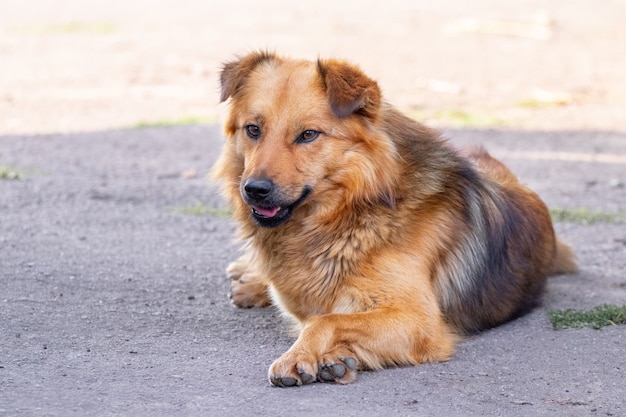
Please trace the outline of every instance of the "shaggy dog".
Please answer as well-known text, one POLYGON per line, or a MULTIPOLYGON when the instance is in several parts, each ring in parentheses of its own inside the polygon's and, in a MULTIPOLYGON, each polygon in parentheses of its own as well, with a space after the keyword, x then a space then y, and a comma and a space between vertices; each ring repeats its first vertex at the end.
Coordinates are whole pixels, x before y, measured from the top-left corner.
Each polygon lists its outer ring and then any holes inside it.
POLYGON ((449 360, 458 337, 495 326, 526 313, 538 304, 548 276, 576 270, 572 249, 556 239, 548 210, 538 196, 520 183, 511 171, 480 148, 461 153, 446 143, 438 133, 406 117, 382 99, 378 84, 356 67, 340 60, 296 61, 261 51, 225 64, 221 74, 221 101, 230 100, 225 129, 227 139, 213 175, 223 182, 223 191, 233 208, 246 249, 242 257, 227 268, 232 280, 231 299, 239 307, 275 305, 298 325, 299 335, 293 346, 270 366, 268 379, 276 386, 296 386, 317 381, 347 383, 354 381, 358 370, 449 360))

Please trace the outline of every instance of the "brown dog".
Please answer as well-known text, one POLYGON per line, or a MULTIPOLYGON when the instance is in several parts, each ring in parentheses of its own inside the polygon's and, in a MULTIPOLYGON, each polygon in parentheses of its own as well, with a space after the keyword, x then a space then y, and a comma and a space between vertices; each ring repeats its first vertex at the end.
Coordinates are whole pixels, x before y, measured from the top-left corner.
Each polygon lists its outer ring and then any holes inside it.
POLYGON ((576 270, 572 249, 556 240, 548 211, 537 195, 523 186, 505 166, 480 149, 463 154, 451 148, 436 132, 408 118, 383 101, 377 83, 350 64, 334 60, 307 61, 286 59, 261 51, 225 65, 221 74, 221 101, 231 100, 225 131, 228 138, 213 174, 222 181, 246 246, 244 255, 227 270, 233 279, 231 295, 234 304, 241 307, 276 305, 299 326, 300 334, 293 346, 270 366, 269 380, 277 386, 294 386, 316 381, 346 383, 355 380, 357 370, 448 360, 458 335, 477 332, 520 316, 538 304, 547 276, 576 270))

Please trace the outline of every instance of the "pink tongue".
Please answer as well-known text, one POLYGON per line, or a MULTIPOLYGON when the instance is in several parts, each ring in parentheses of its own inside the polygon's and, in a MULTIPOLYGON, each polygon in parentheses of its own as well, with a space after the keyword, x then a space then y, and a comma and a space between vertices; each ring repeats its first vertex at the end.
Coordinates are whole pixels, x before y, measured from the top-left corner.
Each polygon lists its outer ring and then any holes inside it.
POLYGON ((253 207, 254 210, 259 214, 265 217, 269 218, 273 217, 277 214, 280 209, 280 207, 271 208, 253 207))

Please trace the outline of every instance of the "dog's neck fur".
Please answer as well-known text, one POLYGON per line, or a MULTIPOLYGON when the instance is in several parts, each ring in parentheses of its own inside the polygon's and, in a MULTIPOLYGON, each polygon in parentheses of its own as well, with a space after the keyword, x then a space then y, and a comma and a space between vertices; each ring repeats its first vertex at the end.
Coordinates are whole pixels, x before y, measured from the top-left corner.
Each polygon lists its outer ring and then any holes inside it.
MULTIPOLYGON (((334 300, 327 299, 325 295, 336 294, 335 288, 341 284, 346 277, 358 276, 361 268, 370 254, 384 250, 392 245, 405 246, 404 231, 409 230, 416 225, 400 224, 397 219, 416 219, 415 213, 424 210, 416 201, 422 201, 425 207, 430 199, 446 189, 449 178, 442 168, 440 159, 445 160, 452 151, 443 141, 438 140, 438 134, 418 123, 411 121, 411 131, 398 130, 397 125, 406 126, 407 119, 390 106, 386 106, 380 122, 370 128, 383 140, 389 141, 393 145, 386 148, 398 162, 388 167, 396 166, 398 170, 391 176, 408 175, 429 175, 427 183, 433 184, 431 189, 421 189, 415 199, 416 189, 401 189, 397 186, 401 181, 394 182, 394 188, 388 191, 393 201, 384 198, 372 199, 351 198, 350 190, 338 189, 334 191, 343 197, 331 196, 327 200, 340 202, 334 207, 317 207, 315 202, 300 206, 288 222, 275 228, 264 228, 257 225, 251 217, 249 206, 238 204, 236 216, 240 222, 243 238, 248 239, 265 267, 263 272, 274 291, 276 301, 300 320, 310 314, 321 314, 331 312, 336 304, 334 300), (432 154, 434 167, 415 167, 415 153, 432 154), (298 300, 279 299, 282 285, 297 286, 299 290, 289 292, 298 294, 298 300), (305 308, 307 299, 328 300, 327 305, 322 304, 305 308), (413 216, 393 215, 398 211, 413 211, 413 216), (300 253, 301 248, 308 248, 308 252, 300 253), (387 216, 381 215, 381 211, 388 212, 387 216), (406 201, 412 201, 410 207, 406 201), (318 278, 311 279, 312 274, 318 278)), ((375 304, 375 300, 364 300, 363 305, 375 304)))

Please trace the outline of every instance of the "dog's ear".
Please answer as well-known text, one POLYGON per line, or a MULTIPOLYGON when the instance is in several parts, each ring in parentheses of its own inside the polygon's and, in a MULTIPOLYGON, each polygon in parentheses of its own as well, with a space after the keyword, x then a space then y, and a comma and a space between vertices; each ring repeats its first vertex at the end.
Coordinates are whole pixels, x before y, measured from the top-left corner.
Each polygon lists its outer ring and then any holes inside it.
POLYGON ((355 113, 363 115, 375 120, 379 112, 381 104, 381 93, 378 84, 373 80, 368 77, 358 68, 342 61, 332 60, 318 60, 318 71, 326 89, 331 109, 336 117, 343 118, 355 113))
POLYGON ((259 64, 266 61, 273 61, 277 60, 276 54, 260 51, 251 53, 248 55, 235 61, 232 61, 224 64, 220 75, 221 89, 221 94, 220 103, 235 95, 242 87, 248 74, 259 64))

